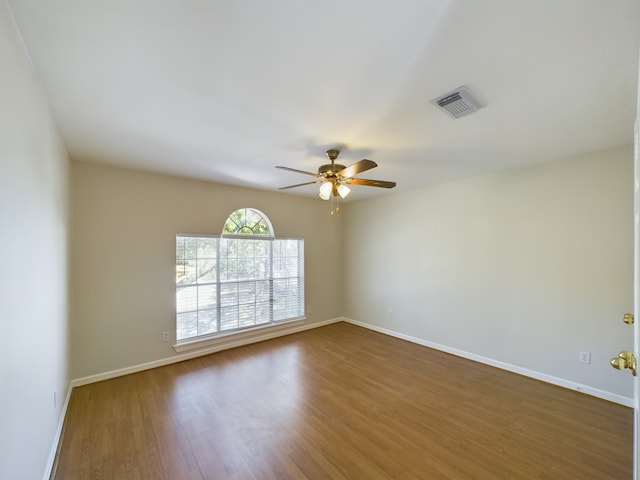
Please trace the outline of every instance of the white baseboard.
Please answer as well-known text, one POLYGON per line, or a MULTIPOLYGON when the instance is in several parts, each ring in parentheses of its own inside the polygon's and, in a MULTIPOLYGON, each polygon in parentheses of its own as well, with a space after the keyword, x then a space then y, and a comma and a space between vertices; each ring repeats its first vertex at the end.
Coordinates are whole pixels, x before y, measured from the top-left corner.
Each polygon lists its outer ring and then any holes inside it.
POLYGON ((342 321, 347 321, 343 318, 337 318, 329 320, 294 326, 247 337, 235 338, 229 336, 228 341, 210 346, 187 353, 178 354, 174 356, 119 369, 75 379, 71 381, 71 387, 75 387, 130 374, 179 362, 206 355, 224 350, 267 340, 323 326, 342 321))
POLYGON ((339 317, 329 320, 301 325, 264 334, 236 340, 231 339, 227 342, 199 350, 107 372, 75 379, 71 381, 59 427, 59 435, 72 388, 104 380, 163 366, 206 355, 220 351, 287 335, 343 321, 374 331, 395 337, 471 360, 569 389, 587 394, 629 407, 634 408, 635 403, 633 398, 623 396, 589 386, 503 362, 423 339, 345 317, 339 317))
POLYGON ((58 448, 60 442, 67 411, 69 405, 72 388, 69 384, 64 402, 62 406, 58 423, 49 457, 44 471, 43 480, 50 480, 58 448))
POLYGON ((582 384, 513 365, 454 348, 432 342, 413 336, 407 335, 384 328, 347 318, 342 318, 343 321, 378 332, 451 354, 508 371, 562 387, 580 392, 629 407, 634 408, 635 403, 633 398, 623 396, 582 384))

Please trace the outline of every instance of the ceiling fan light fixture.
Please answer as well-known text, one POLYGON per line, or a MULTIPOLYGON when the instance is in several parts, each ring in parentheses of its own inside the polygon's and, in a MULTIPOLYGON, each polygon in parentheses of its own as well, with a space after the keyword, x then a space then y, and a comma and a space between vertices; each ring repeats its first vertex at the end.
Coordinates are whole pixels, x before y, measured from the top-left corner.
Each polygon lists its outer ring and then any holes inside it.
MULTIPOLYGON (((340 152, 336 149, 330 149, 325 152, 331 163, 322 165, 319 168, 317 173, 295 169, 283 166, 276 166, 276 168, 307 175, 314 177, 316 180, 279 188, 281 190, 315 184, 320 184, 318 195, 323 200, 330 200, 333 207, 335 197, 336 206, 340 199, 344 199, 350 194, 351 190, 346 184, 351 184, 387 188, 392 188, 396 186, 395 182, 368 179, 358 178, 354 176, 378 166, 373 160, 363 159, 347 167, 343 165, 334 163, 340 152)), ((337 212, 340 207, 336 207, 337 212)))
POLYGON ((351 190, 350 188, 343 184, 340 184, 337 188, 338 193, 342 199, 346 198, 349 194, 351 190))
POLYGON ((330 197, 332 193, 333 187, 333 183, 329 181, 327 181, 322 183, 319 189, 319 195, 321 199, 325 200, 329 200, 330 197))

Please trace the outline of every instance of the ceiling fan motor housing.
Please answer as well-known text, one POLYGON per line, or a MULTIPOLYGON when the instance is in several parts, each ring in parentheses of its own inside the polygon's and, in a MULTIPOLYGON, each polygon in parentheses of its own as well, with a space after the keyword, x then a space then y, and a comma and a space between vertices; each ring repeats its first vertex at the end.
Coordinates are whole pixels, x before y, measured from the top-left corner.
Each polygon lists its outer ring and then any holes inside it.
POLYGON ((332 164, 327 164, 321 165, 318 169, 318 174, 323 175, 332 176, 336 174, 338 172, 342 170, 347 167, 343 165, 331 163, 332 164))

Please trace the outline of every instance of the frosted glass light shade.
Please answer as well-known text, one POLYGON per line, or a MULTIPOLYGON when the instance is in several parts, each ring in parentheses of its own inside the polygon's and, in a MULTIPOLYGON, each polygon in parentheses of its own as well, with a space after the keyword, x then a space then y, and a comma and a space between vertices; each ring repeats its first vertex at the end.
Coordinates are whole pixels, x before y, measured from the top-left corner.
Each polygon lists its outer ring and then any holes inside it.
POLYGON ((351 190, 345 185, 342 184, 338 186, 337 191, 341 198, 345 198, 350 192, 351 190))
POLYGON ((329 181, 322 183, 322 184, 319 189, 319 194, 320 198, 324 200, 328 200, 330 197, 332 192, 333 186, 334 185, 330 182, 329 181))

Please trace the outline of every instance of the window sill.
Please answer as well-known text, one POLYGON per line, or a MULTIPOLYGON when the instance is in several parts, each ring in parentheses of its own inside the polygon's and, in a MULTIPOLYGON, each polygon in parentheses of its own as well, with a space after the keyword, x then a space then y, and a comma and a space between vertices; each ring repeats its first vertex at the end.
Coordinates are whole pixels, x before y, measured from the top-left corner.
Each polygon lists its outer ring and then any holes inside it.
POLYGON ((177 353, 208 348, 216 351, 274 338, 295 331, 297 326, 304 324, 306 317, 257 327, 235 332, 219 334, 201 338, 189 339, 176 343, 173 347, 177 353))

